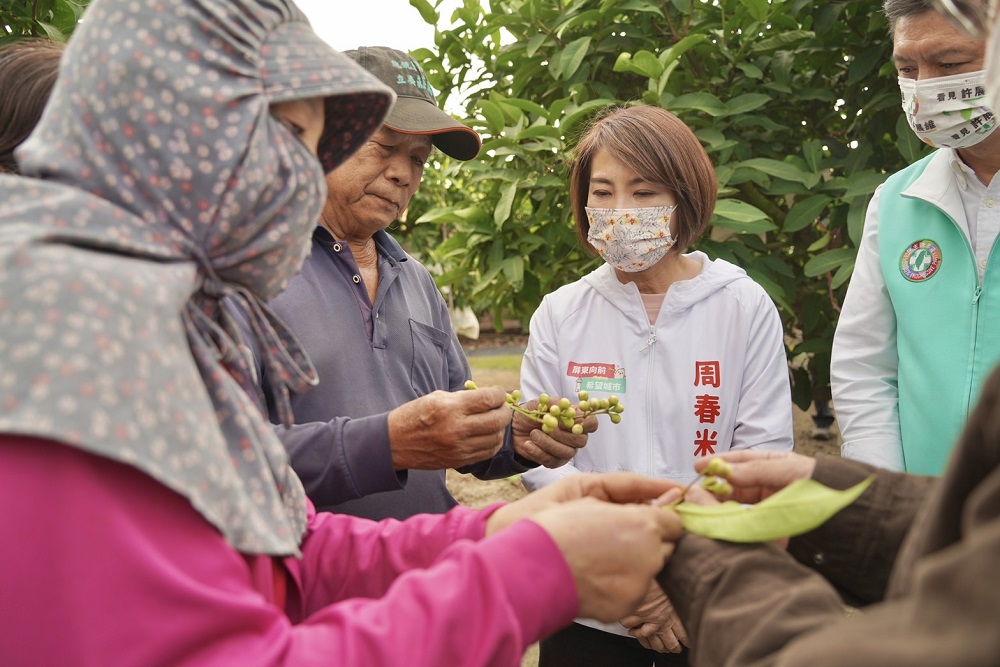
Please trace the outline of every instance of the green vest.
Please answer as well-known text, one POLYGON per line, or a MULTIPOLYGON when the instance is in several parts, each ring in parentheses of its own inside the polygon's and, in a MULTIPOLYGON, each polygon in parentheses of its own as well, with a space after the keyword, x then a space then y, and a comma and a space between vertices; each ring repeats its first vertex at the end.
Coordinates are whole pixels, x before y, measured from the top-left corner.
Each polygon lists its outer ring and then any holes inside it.
POLYGON ((888 178, 880 194, 878 238, 881 269, 895 315, 898 368, 899 419, 905 469, 910 473, 936 475, 942 472, 971 407, 979 396, 983 381, 1000 357, 1000 286, 993 287, 998 271, 995 243, 980 287, 972 249, 964 233, 951 217, 932 204, 902 193, 922 174, 933 154, 888 178))

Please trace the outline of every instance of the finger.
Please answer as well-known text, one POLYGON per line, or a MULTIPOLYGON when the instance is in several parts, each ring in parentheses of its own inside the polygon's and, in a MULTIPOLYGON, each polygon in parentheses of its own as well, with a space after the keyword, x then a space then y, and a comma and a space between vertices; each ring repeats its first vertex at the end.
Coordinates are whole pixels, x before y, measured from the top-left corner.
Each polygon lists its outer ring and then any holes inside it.
POLYGON ((638 623, 631 626, 626 622, 629 619, 623 619, 620 623, 629 628, 628 634, 633 637, 640 640, 649 638, 655 636, 658 628, 655 624, 645 623, 638 623))
POLYGON ((451 432, 458 439, 475 437, 479 436, 496 437, 502 440, 505 435, 507 427, 511 417, 511 411, 503 406, 476 413, 465 413, 453 412, 449 423, 451 432))
POLYGON ((666 508, 650 507, 654 512, 659 529, 662 543, 664 547, 668 547, 667 556, 673 549, 673 544, 681 535, 684 531, 682 522, 680 516, 674 511, 666 508))
POLYGON ((579 481, 584 487, 584 495, 590 496, 616 503, 634 503, 650 501, 662 495, 672 488, 683 488, 683 486, 671 480, 646 477, 637 473, 605 473, 598 475, 581 475, 579 481))
POLYGON ((493 386, 461 391, 451 393, 455 400, 459 401, 460 409, 467 414, 474 414, 488 411, 503 407, 506 402, 506 393, 502 388, 493 386))
POLYGON ((703 488, 699 485, 694 485, 689 489, 685 495, 685 501, 700 505, 716 505, 720 504, 719 499, 713 494, 703 488))
POLYGON ((518 454, 523 457, 548 468, 555 468, 565 464, 572 456, 568 458, 561 458, 551 454, 542 449, 529 438, 517 437, 515 440, 515 448, 518 454))
POLYGON ((537 443, 533 437, 527 441, 527 445, 540 457, 545 460, 538 460, 541 464, 551 468, 562 466, 572 459, 576 454, 578 450, 562 445, 550 440, 537 443))
POLYGON ((595 415, 590 415, 585 418, 582 422, 579 422, 583 427, 584 434, 588 434, 594 432, 598 429, 599 425, 599 421, 595 415))
POLYGON ((686 631, 679 619, 675 615, 673 624, 670 628, 674 635, 683 646, 688 647, 690 646, 690 641, 686 631))
POLYGON ((731 463, 740 463, 767 459, 784 458, 788 458, 791 452, 784 450, 757 450, 742 449, 740 450, 732 450, 700 458, 695 461, 695 469, 700 472, 708 463, 713 458, 720 458, 731 463))
POLYGON ((677 652, 675 651, 671 651, 670 648, 664 640, 663 632, 669 632, 669 630, 665 630, 650 637, 647 641, 649 648, 660 653, 666 653, 677 652))
MULTIPOLYGON (((568 460, 577 454, 582 445, 578 446, 565 442, 561 438, 550 435, 539 429, 535 429, 529 434, 529 438, 534 445, 540 449, 556 457, 568 460)), ((585 445, 585 436, 576 436, 572 434, 567 434, 575 441, 582 437, 585 445)))
POLYGON ((683 489, 679 488, 672 488, 658 498, 653 501, 653 505, 659 507, 670 505, 680 499, 683 495, 683 489))
POLYGON ((588 438, 587 433, 579 434, 575 434, 570 430, 561 425, 550 434, 546 434, 539 430, 539 433, 549 439, 558 442, 563 445, 578 449, 582 448, 587 444, 588 438))

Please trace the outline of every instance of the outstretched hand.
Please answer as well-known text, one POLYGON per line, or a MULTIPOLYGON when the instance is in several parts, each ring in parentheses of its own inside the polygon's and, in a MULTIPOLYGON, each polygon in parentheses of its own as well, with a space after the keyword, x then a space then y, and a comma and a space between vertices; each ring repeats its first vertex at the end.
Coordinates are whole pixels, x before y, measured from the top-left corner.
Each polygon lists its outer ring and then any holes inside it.
POLYGON ((712 458, 721 458, 730 464, 732 468, 731 474, 725 476, 734 489, 731 499, 745 503, 756 503, 783 489, 795 480, 811 478, 816 464, 815 458, 786 451, 762 450, 739 450, 726 452, 712 457, 702 458, 695 462, 695 469, 700 473, 704 470, 712 458))
POLYGON ((487 521, 486 532, 490 535, 522 519, 531 519, 547 531, 562 553, 574 577, 580 602, 579 615, 605 621, 617 620, 632 610, 646 592, 652 578, 662 567, 682 529, 679 517, 672 511, 652 506, 649 502, 680 485, 669 480, 649 478, 630 473, 572 475, 497 510, 487 521))

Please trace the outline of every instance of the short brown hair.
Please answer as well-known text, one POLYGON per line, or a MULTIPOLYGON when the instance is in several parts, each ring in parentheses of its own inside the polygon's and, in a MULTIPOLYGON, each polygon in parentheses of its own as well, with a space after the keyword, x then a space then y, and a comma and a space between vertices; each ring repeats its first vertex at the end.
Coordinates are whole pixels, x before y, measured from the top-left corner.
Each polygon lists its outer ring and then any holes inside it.
POLYGON ((28 137, 39 121, 56 80, 63 48, 63 44, 46 39, 20 38, 0 48, 0 171, 19 172, 13 155, 14 149, 28 137))
POLYGON ((677 242, 670 252, 680 252, 699 238, 706 228, 714 210, 717 197, 717 181, 714 168, 706 152, 692 131, 675 115, 664 109, 652 106, 613 107, 598 117, 585 132, 575 148, 570 188, 577 233, 581 241, 590 252, 595 252, 587 238, 589 223, 585 209, 587 204, 592 162, 597 150, 603 150, 638 173, 646 181, 666 186, 676 197, 677 242))

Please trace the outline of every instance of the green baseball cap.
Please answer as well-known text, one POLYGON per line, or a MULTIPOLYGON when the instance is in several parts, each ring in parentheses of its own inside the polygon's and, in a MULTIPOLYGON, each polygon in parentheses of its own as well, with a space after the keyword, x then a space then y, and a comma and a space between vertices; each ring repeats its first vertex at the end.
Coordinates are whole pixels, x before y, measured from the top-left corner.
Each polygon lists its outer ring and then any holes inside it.
POLYGON ((384 122, 385 126, 402 133, 431 135, 433 145, 449 156, 461 160, 471 160, 477 156, 481 147, 481 139, 475 131, 453 118, 437 106, 433 91, 423 71, 414 59, 404 52, 384 46, 369 46, 343 52, 349 57, 392 89, 396 94, 396 101, 384 122))

